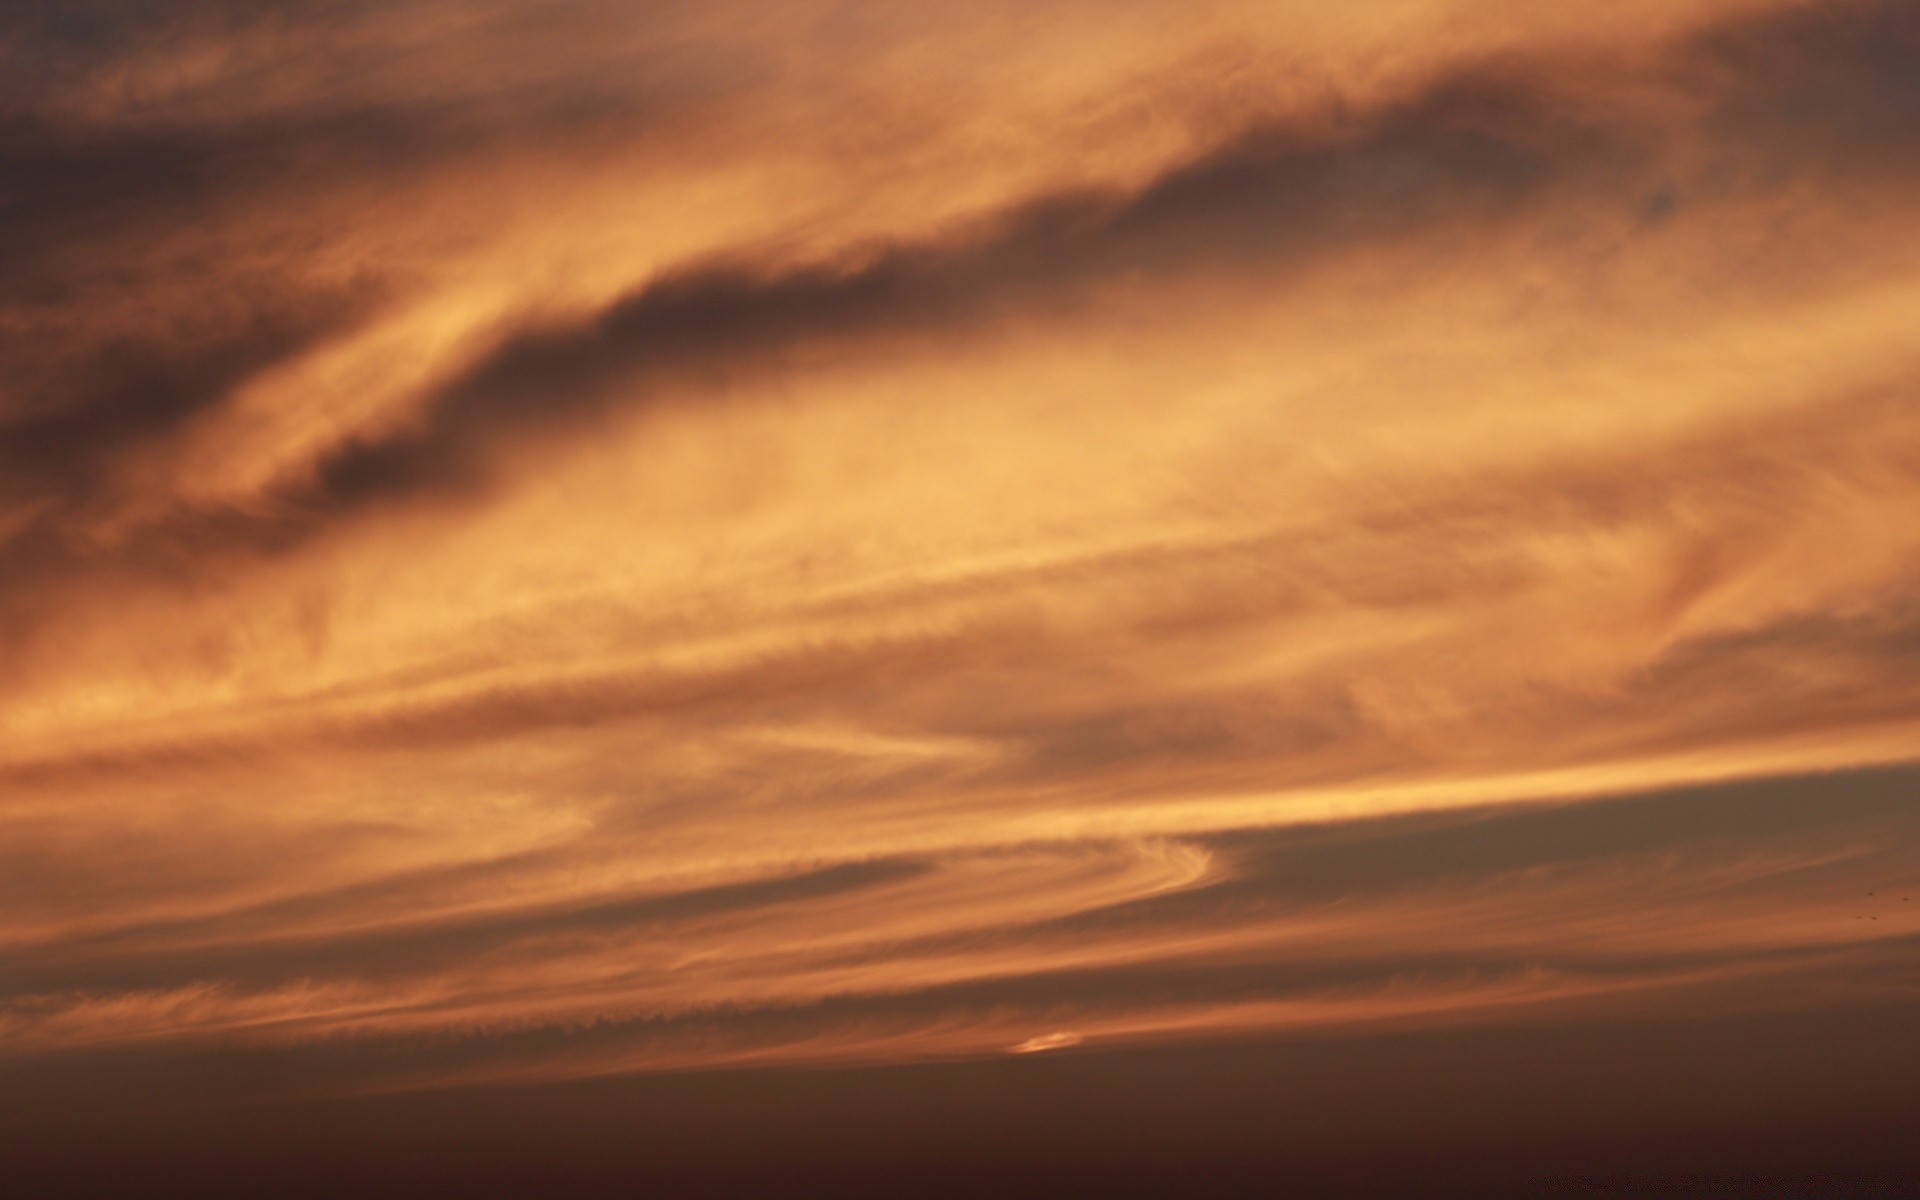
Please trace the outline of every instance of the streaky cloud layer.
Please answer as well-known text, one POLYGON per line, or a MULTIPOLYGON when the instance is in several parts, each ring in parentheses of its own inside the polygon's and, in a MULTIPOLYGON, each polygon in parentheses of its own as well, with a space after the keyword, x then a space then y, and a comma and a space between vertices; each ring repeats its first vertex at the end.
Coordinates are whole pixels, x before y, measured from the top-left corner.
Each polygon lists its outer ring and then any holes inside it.
POLYGON ((10 1056, 198 1043, 281 1055, 323 1093, 700 1068, 1061 1054, 1172 1040, 1846 1006, 1916 999, 1920 576, 1920 12, 1894 0, 1524 4, 881 4, 143 4, 25 4, 0 33, 0 779, 0 1047, 10 1056))

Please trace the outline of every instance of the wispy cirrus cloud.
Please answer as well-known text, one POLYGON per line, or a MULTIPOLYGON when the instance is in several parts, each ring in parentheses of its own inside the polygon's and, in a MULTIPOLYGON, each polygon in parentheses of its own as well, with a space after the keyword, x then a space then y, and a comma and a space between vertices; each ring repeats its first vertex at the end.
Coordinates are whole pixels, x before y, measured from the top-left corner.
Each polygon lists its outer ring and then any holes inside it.
POLYGON ((1909 996, 1914 914, 1900 901, 1916 702, 1915 357, 1920 22, 1904 4, 1200 6, 1175 22, 1159 4, 998 6, 947 15, 860 4, 802 5, 756 24, 742 6, 215 7, 193 17, 146 5, 30 8, 3 39, 21 73, 2 103, 0 428, 0 1036, 24 1053, 188 1040, 337 1060, 340 1088, 757 1063, 893 1061, 1311 1030, 1731 1009, 1909 996))

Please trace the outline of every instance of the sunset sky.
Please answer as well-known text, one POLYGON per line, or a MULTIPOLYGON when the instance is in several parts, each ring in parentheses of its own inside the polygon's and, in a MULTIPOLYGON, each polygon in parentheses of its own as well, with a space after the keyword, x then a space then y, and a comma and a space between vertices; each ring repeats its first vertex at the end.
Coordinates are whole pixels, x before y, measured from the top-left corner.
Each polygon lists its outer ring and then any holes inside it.
MULTIPOLYGON (((1528 1038, 1621 1037, 1620 1029, 1863 1029, 1920 1015, 1920 5, 1904 0, 297 0, 13 0, 0 10, 0 1089, 71 1105, 355 1104, 710 1074, 746 1094, 762 1080, 1063 1080, 1061 1096, 1155 1085, 1231 1054, 1346 1054, 1288 1085, 1305 1095, 1452 1037, 1493 1077, 1528 1038), (217 1087, 134 1063, 251 1063, 217 1087)), ((1913 1040, 1823 1058, 1835 1095, 1875 1098, 1870 1058, 1920 1065, 1913 1040)))

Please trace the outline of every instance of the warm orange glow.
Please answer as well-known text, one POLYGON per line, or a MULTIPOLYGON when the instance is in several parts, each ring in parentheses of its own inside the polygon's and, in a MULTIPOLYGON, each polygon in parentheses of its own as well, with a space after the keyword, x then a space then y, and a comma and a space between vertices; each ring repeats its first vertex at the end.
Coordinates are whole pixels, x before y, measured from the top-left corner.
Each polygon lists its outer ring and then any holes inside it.
POLYGON ((1920 934, 1909 774, 1920 740, 1919 88, 1912 7, 1757 0, 1087 3, 458 3, 165 19, 136 39, 24 30, 33 63, 8 89, 0 374, 0 1046, 13 1055, 142 1043, 432 1043, 341 1085, 373 1089, 752 1064, 901 1062, 1326 1030, 1847 1003, 1913 991, 1894 963, 1920 934))

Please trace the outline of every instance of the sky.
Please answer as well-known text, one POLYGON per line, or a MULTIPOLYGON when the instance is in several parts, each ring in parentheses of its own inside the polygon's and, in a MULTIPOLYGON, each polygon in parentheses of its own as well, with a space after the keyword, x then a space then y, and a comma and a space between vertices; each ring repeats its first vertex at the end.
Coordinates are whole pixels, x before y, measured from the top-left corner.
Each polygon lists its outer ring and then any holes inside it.
MULTIPOLYGON (((128 1100, 139 1062, 250 1062, 229 1101, 371 1106, 407 1096, 600 1096, 724 1076, 709 1134, 768 1080, 895 1080, 907 1092, 1055 1080, 1065 1096, 1204 1079, 1234 1055, 1336 1054, 1308 1074, 1411 1070, 1417 1042, 1511 1079, 1519 1045, 1627 1030, 1869 1029, 1920 996, 1920 9, 1905 0, 976 0, 439 0, 14 0, 0 32, 0 1076, 161 1112, 205 1088, 168 1073, 128 1100)), ((1821 1066, 1879 1096, 1864 1042, 1821 1066)), ((1739 1088, 1667 1098, 1681 1124, 1739 1088)))

